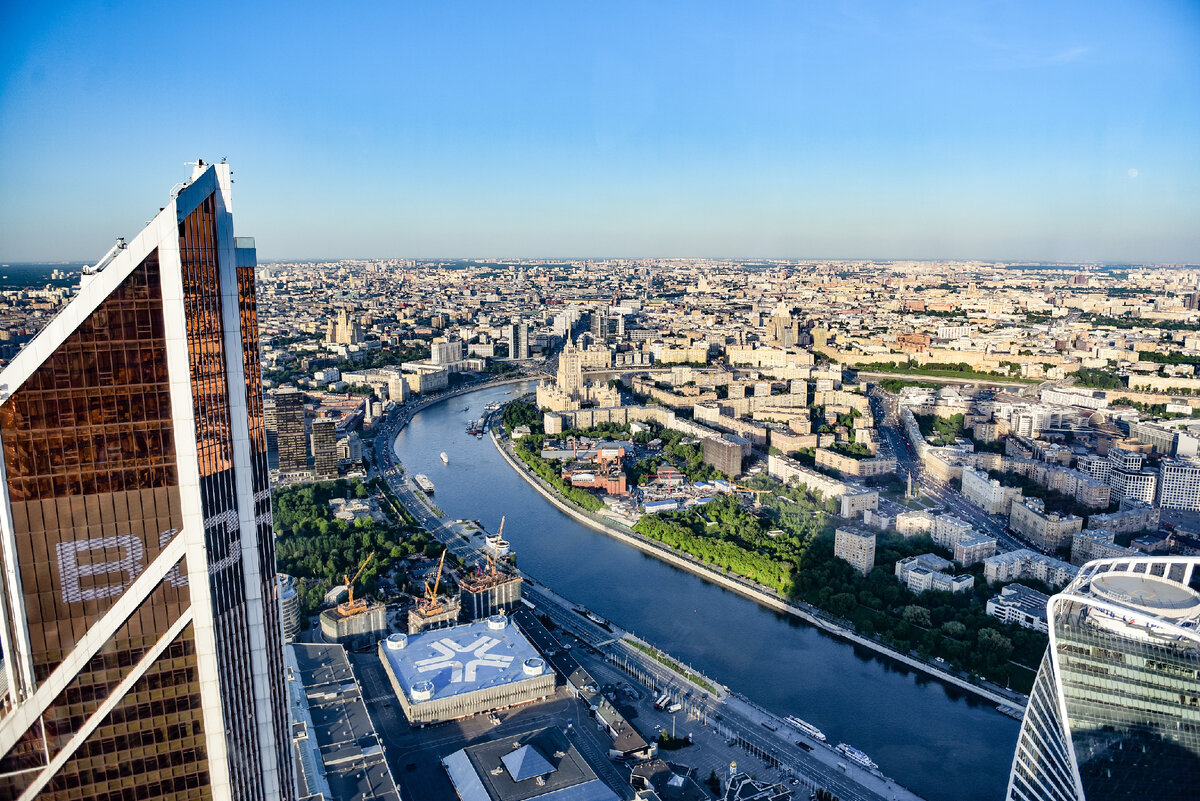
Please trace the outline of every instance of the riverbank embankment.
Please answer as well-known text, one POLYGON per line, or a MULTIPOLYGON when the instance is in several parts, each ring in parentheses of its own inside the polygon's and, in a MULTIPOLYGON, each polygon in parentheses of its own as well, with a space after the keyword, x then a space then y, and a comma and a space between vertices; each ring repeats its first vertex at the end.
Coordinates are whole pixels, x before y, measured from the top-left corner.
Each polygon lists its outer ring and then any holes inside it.
POLYGON ((540 494, 561 511, 580 523, 661 560, 750 599, 767 608, 793 616, 829 633, 887 657, 998 705, 1023 708, 1028 699, 1020 693, 980 685, 945 671, 824 618, 801 606, 781 598, 770 590, 741 578, 723 573, 689 555, 648 540, 614 521, 602 520, 571 504, 546 485, 513 454, 509 445, 492 431, 490 435, 495 446, 507 463, 540 494))

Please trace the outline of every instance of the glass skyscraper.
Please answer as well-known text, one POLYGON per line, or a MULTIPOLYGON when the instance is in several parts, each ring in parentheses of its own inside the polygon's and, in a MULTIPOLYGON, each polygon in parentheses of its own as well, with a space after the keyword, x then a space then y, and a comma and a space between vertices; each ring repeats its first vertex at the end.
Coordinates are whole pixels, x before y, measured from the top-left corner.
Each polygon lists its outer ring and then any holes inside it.
POLYGON ((1119 799, 1191 800, 1200 793, 1200 576, 1200 557, 1126 557, 1089 562, 1062 593, 1051 598, 1047 607, 1051 641, 1038 673, 1023 721, 1007 790, 1010 801, 1112 801, 1119 799))
POLYGON ((68 799, 238 799, 270 801, 295 798, 284 674, 258 354, 253 240, 233 238, 229 166, 199 164, 145 229, 84 272, 77 296, 0 372, 0 493, 0 644, 4 656, 0 705, 0 797, 68 799))

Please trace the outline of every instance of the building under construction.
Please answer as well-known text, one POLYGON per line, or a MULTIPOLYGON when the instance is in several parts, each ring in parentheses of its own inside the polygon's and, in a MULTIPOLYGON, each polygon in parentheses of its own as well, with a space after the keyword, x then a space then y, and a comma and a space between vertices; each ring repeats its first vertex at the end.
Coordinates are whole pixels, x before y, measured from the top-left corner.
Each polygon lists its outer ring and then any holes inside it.
POLYGON ((350 650, 371 646, 387 635, 388 631, 386 608, 383 604, 375 602, 366 602, 362 609, 346 610, 343 604, 322 611, 320 615, 321 632, 326 642, 337 643, 350 650))
POLYGON ((354 597, 354 584, 374 557, 373 551, 361 565, 353 578, 348 577, 344 579, 348 594, 348 600, 320 613, 321 632, 326 641, 340 644, 349 649, 368 647, 382 639, 388 632, 386 608, 383 604, 354 597))
POLYGON ((451 595, 443 596, 438 594, 446 552, 444 548, 439 561, 436 579, 432 586, 426 580, 424 596, 417 600, 409 610, 407 618, 407 634, 413 635, 432 629, 448 627, 457 624, 460 612, 460 599, 451 595))
POLYGON ((466 574, 460 582, 460 602, 462 623, 485 619, 493 615, 511 612, 520 601, 522 594, 522 578, 499 567, 497 558, 507 551, 507 542, 502 538, 506 518, 502 518, 497 534, 487 536, 488 551, 485 564, 466 574))
POLYGON ((493 558, 489 557, 486 567, 481 567, 463 577, 460 583, 460 601, 462 621, 467 622, 485 619, 502 611, 510 613, 521 600, 523 579, 519 576, 510 574, 497 567, 493 558))

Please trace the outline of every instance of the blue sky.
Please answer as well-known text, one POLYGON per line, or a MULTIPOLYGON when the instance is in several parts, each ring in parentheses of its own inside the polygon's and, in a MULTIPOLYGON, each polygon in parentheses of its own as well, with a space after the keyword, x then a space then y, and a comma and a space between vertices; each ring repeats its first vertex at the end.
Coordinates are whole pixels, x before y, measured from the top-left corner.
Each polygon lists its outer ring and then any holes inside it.
POLYGON ((260 257, 687 256, 834 258, 952 258, 1200 262, 1200 2, 1133 2, 369 3, 221 4, 111 3, 3 4, 0 23, 0 260, 92 260, 103 254, 115 236, 136 234, 197 156, 234 164, 237 232, 257 237, 260 257))

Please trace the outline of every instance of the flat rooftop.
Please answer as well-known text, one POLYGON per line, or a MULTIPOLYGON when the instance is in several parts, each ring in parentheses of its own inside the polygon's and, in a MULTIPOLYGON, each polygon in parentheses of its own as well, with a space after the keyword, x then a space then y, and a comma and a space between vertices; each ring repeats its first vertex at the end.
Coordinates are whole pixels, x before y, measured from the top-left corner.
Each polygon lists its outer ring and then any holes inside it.
POLYGON ((1181 584, 1159 577, 1143 573, 1109 572, 1098 575, 1091 580, 1090 587, 1093 594, 1120 604, 1154 613, 1160 616, 1172 618, 1189 617, 1200 611, 1200 594, 1181 584))
POLYGON ((411 687, 428 681, 431 692, 428 701, 446 698, 483 689, 497 687, 549 673, 550 669, 540 655, 512 622, 506 619, 503 628, 493 628, 487 620, 409 635, 404 648, 393 648, 391 639, 384 642, 383 653, 395 675, 411 698, 411 687), (531 676, 525 672, 526 660, 537 660, 541 672, 531 676))
POLYGON ((297 721, 309 727, 309 736, 316 741, 323 774, 334 798, 355 799, 362 801, 402 801, 386 762, 383 749, 342 646, 337 645, 295 643, 287 646, 288 661, 302 685, 307 721, 297 721))

